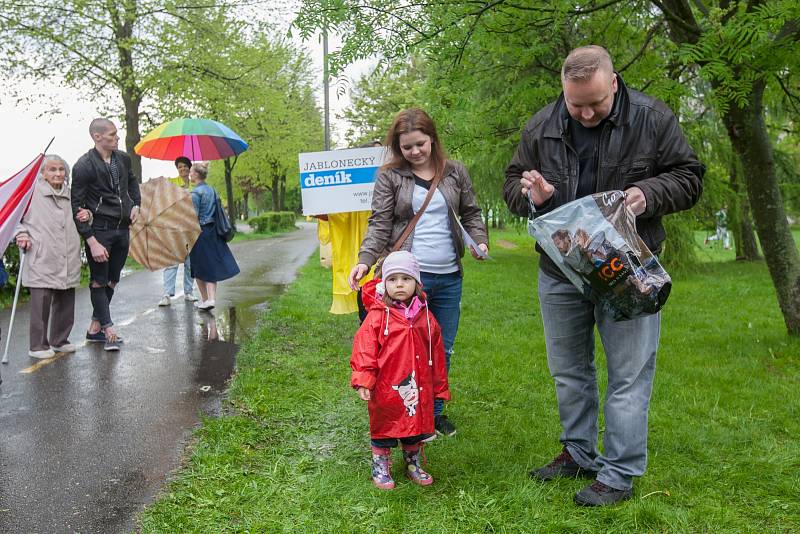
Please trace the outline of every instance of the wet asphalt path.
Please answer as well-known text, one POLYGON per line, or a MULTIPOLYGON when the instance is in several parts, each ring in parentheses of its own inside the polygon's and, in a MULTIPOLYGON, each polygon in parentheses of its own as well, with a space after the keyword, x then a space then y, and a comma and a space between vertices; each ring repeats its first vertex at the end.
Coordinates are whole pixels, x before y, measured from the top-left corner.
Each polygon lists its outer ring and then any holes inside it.
MULTIPOLYGON (((199 312, 179 294, 168 308, 156 306, 162 291, 162 273, 137 272, 123 278, 112 301, 112 315, 125 342, 119 353, 105 353, 101 344, 83 344, 83 337, 91 312, 88 289, 77 290, 75 323, 70 341, 79 345, 77 353, 43 361, 28 357, 28 303, 19 306, 9 349, 9 364, 0 366, 3 382, 0 386, 0 533, 104 533, 131 532, 135 527, 135 515, 159 492, 169 472, 178 467, 184 445, 201 416, 219 413, 221 395, 235 366, 235 356, 242 333, 253 327, 270 299, 281 293, 317 246, 315 225, 303 223, 298 231, 268 240, 242 242, 231 246, 243 273, 220 284, 215 313, 199 312)), ((9 312, 0 312, 4 348, 9 312)), ((181 268, 176 290, 182 293, 181 268)))

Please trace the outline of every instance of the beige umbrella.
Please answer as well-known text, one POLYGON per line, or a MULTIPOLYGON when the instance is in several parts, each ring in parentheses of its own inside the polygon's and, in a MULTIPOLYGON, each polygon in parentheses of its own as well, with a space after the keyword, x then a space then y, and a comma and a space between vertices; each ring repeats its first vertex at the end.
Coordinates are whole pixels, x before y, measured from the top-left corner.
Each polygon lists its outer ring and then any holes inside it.
POLYGON ((172 183, 165 177, 150 180, 140 185, 141 201, 139 215, 130 230, 130 255, 140 264, 152 271, 183 263, 201 232, 196 213, 191 200, 191 194, 186 190, 172 183))

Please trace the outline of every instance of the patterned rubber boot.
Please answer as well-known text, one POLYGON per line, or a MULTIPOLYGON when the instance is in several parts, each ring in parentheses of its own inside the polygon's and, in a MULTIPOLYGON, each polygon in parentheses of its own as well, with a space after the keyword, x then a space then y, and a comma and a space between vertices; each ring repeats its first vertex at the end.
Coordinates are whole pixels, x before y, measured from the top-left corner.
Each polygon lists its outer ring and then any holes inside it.
POLYGON ((381 489, 387 490, 395 488, 395 482, 392 477, 390 471, 390 463, 391 448, 381 448, 372 446, 372 479, 375 486, 381 489))
POLYGON ((403 445, 403 456, 406 466, 406 476, 413 482, 422 486, 427 486, 433 484, 433 477, 428 473, 423 470, 420 464, 420 454, 422 451, 422 444, 416 444, 414 445, 403 445))

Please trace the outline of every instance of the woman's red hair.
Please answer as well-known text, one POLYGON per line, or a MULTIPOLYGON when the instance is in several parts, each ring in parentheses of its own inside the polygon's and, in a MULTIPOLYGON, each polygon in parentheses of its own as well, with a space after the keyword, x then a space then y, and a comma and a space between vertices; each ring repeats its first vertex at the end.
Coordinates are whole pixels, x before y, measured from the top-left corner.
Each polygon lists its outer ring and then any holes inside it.
POLYGON ((435 172, 434 177, 443 177, 447 155, 439 139, 434 122, 426 112, 419 108, 409 108, 398 113, 395 118, 387 133, 385 144, 391 149, 391 159, 381 169, 409 168, 409 164, 402 154, 400 146, 400 136, 415 131, 419 131, 431 138, 431 160, 435 172))

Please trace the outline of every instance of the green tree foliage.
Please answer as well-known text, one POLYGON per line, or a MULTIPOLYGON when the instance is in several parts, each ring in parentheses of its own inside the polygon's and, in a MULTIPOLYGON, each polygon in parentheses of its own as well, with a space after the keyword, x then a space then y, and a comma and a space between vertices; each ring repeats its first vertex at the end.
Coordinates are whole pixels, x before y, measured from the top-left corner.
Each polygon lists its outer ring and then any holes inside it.
POLYGON ((727 1, 708 5, 699 2, 692 6, 682 0, 669 0, 657 4, 670 28, 670 39, 680 47, 677 56, 680 62, 697 70, 702 77, 710 83, 711 90, 706 95, 718 112, 726 128, 731 144, 739 159, 756 227, 789 334, 800 335, 800 255, 788 225, 775 164, 775 141, 767 129, 769 85, 777 85, 789 96, 788 87, 797 87, 798 81, 796 75, 798 64, 797 44, 800 39, 800 7, 796 2, 782 1, 740 3, 727 1))
MULTIPOLYGON (((132 157, 135 175, 141 176, 141 161, 132 149, 140 139, 140 121, 148 102, 170 72, 192 69, 192 57, 184 54, 172 38, 176 23, 188 24, 204 20, 206 7, 159 0, 122 0, 118 2, 99 0, 45 0, 34 2, 15 0, 0 0, 0 64, 6 72, 46 83, 65 83, 124 120, 126 135, 126 150, 132 157)), ((217 48, 218 44, 209 44, 209 39, 217 34, 201 35, 206 50, 217 48)), ((18 95, 23 101, 26 95, 18 95)))
POLYGON ((198 116, 219 120, 230 127, 250 145, 247 151, 226 163, 212 165, 211 180, 213 184, 222 176, 229 213, 235 218, 235 201, 243 198, 243 192, 233 179, 233 171, 246 176, 250 187, 257 187, 272 194, 272 209, 279 211, 286 207, 287 190, 299 188, 297 153, 321 149, 322 137, 321 117, 313 97, 313 81, 309 58, 283 39, 269 25, 232 18, 222 10, 218 10, 215 17, 201 23, 189 22, 176 25, 174 40, 197 58, 191 70, 179 70, 159 90, 158 99, 161 117, 198 116), (224 29, 226 43, 223 54, 204 54, 202 33, 224 29))
MULTIPOLYGON (((499 195, 502 170, 517 142, 520 125, 536 110, 560 93, 558 71, 566 53, 576 46, 597 42, 609 49, 628 85, 665 100, 687 124, 692 120, 716 121, 715 138, 723 131, 729 138, 702 151, 710 158, 709 188, 715 201, 746 191, 760 239, 790 334, 800 334, 800 257, 787 225, 773 155, 778 140, 766 130, 765 121, 771 107, 791 108, 790 120, 783 113, 781 126, 796 124, 800 23, 800 4, 791 0, 749 1, 658 0, 625 2, 566 2, 555 0, 533 3, 499 1, 488 3, 457 1, 442 3, 413 3, 385 0, 306 0, 296 23, 303 31, 326 27, 343 35, 346 42, 332 63, 337 67, 378 52, 390 61, 402 61, 411 54, 423 57, 428 65, 424 94, 434 116, 448 136, 449 148, 470 167, 480 195, 499 195)), ((703 142, 704 129, 686 128, 695 147, 703 142)))
MULTIPOLYGON (((376 52, 384 56, 389 66, 382 69, 387 73, 399 73, 409 68, 408 57, 415 58, 414 69, 425 82, 419 90, 382 81, 369 90, 377 97, 367 102, 374 109, 387 109, 373 101, 389 102, 393 100, 425 107, 435 119, 451 156, 463 160, 470 171, 477 194, 484 208, 494 213, 507 213, 501 198, 503 170, 519 140, 519 133, 525 121, 539 108, 555 98, 560 91, 559 73, 561 62, 569 50, 588 41, 599 40, 613 26, 617 29, 614 39, 620 49, 618 64, 629 83, 636 87, 646 85, 664 97, 682 93, 681 87, 663 74, 664 68, 656 57, 640 53, 665 26, 654 15, 620 4, 606 10, 575 8, 571 5, 554 3, 530 6, 519 3, 498 2, 483 6, 468 2, 431 3, 405 7, 403 2, 370 2, 368 8, 357 2, 325 2, 318 5, 309 0, 296 21, 301 26, 327 24, 345 37, 343 48, 333 56, 333 65, 339 66, 376 52), (358 16, 350 16, 361 5, 358 16)), ((356 93, 356 110, 360 103, 356 93)))
POLYGON ((345 136, 349 146, 353 147, 377 140, 383 142, 394 116, 401 110, 414 106, 425 106, 422 90, 427 72, 421 61, 412 58, 409 62, 399 62, 380 65, 355 84, 351 96, 352 105, 344 111, 343 118, 350 124, 345 136))

